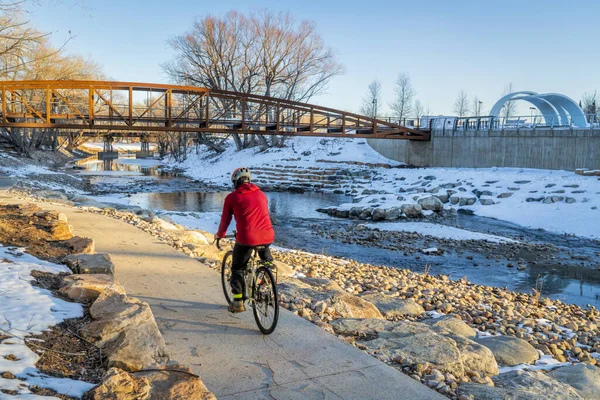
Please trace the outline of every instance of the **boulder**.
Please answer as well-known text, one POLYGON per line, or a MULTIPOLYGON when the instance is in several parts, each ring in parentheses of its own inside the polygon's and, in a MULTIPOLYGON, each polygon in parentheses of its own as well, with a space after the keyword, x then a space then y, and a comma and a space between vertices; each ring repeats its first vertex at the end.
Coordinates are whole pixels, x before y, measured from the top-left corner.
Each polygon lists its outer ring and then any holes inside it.
POLYGON ((335 320, 331 321, 331 325, 337 334, 345 336, 351 336, 364 339, 373 339, 377 337, 378 333, 390 328, 395 323, 382 319, 372 319, 344 318, 340 318, 335 320))
POLYGON ((381 208, 377 208, 375 209, 374 209, 371 215, 371 217, 373 221, 379 221, 385 219, 385 209, 381 208))
POLYGON ((198 231, 186 230, 177 235, 177 239, 187 244, 202 245, 208 245, 210 244, 205 235, 198 231))
POLYGON ((502 199, 510 197, 513 195, 513 192, 504 192, 506 193, 502 193, 497 196, 497 198, 502 199))
POLYGON ((289 265, 285 263, 275 260, 273 262, 276 268, 277 272, 277 276, 280 277, 282 276, 287 277, 293 276, 295 273, 294 269, 289 265))
POLYGON ((359 216, 359 219, 365 220, 371 217, 372 211, 373 213, 373 208, 369 207, 363 209, 362 210, 359 216))
POLYGON ((290 281, 280 282, 278 285, 279 292, 285 294, 291 298, 304 299, 309 298, 316 302, 322 301, 326 302, 338 318, 383 318, 378 309, 371 303, 346 292, 338 285, 334 282, 328 279, 306 278, 301 278, 290 281))
POLYGON ((94 320, 80 331, 86 339, 95 343, 102 348, 107 357, 109 367, 117 367, 129 371, 137 371, 155 364, 167 361, 168 357, 164 340, 158 329, 152 313, 148 304, 107 288, 90 307, 90 314, 94 320))
POLYGON ((425 210, 430 210, 435 212, 439 212, 443 210, 443 204, 441 200, 437 197, 435 196, 428 196, 430 197, 423 198, 418 200, 418 204, 425 210))
POLYGON ((362 296, 362 299, 366 300, 374 304, 384 317, 389 318, 397 317, 407 315, 421 315, 426 310, 412 299, 407 299, 405 300, 394 297, 381 294, 371 294, 369 295, 362 296))
POLYGON ((148 378, 142 376, 137 377, 129 373, 118 368, 110 368, 104 375, 101 383, 90 391, 85 397, 91 400, 145 400, 149 398, 151 386, 148 378))
POLYGON ((51 236, 51 240, 57 241, 61 241, 66 240, 73 238, 73 234, 71 226, 67 223, 63 221, 56 220, 50 222, 47 229, 51 236))
POLYGON ((62 287, 58 290, 61 294, 76 302, 87 303, 94 301, 109 287, 117 293, 124 294, 125 292, 124 288, 120 285, 114 282, 114 278, 112 275, 104 274, 73 274, 63 278, 62 287))
POLYGON ((481 197, 480 199, 480 203, 483 205, 494 205, 495 203, 493 199, 488 197, 481 197))
POLYGON ((539 353, 533 346, 526 341, 515 337, 505 336, 491 336, 475 339, 476 342, 490 349, 494 355, 498 363, 502 366, 514 366, 522 364, 531 364, 539 359, 539 353))
POLYGON ((152 217, 150 222, 154 225, 159 229, 163 231, 175 231, 179 230, 179 228, 176 224, 166 221, 167 217, 160 218, 156 217, 152 217))
POLYGON ((567 204, 571 204, 576 203, 576 199, 571 197, 566 197, 565 201, 567 204))
POLYGON ((462 336, 468 338, 476 338, 476 332, 473 328, 468 325, 463 321, 451 315, 447 315, 439 318, 423 320, 422 322, 427 324, 432 327, 441 328, 455 335, 462 336))
POLYGON ((458 349, 460 355, 460 359, 466 371, 474 371, 486 376, 498 375, 499 371, 497 362, 493 353, 488 348, 477 343, 472 340, 460 335, 448 335, 446 336, 454 340, 458 349))
POLYGON ((469 206, 475 204, 477 197, 473 195, 469 196, 455 194, 450 197, 450 203, 454 205, 465 206, 469 206))
POLYGON ((394 207, 385 210, 385 215, 384 219, 388 221, 395 220, 399 219, 400 217, 401 212, 399 208, 398 207, 394 207))
POLYGON ((64 241, 64 245, 68 248, 71 254, 95 254, 95 243, 94 239, 82 237, 75 236, 70 239, 64 241))
POLYGON ((542 202, 545 204, 550 204, 562 201, 564 200, 564 197, 562 196, 548 196, 544 198, 542 202))
POLYGON ((464 376, 465 371, 461 360, 459 351, 454 340, 433 332, 423 324, 405 322, 405 324, 417 324, 422 326, 415 326, 414 328, 397 330, 394 332, 383 332, 379 333, 379 338, 363 343, 370 352, 376 352, 388 358, 393 361, 403 365, 413 365, 427 363, 431 364, 435 368, 443 372, 451 373, 458 378, 464 376))
POLYGON ((450 195, 449 197, 448 193, 439 193, 435 195, 443 204, 448 203, 450 195))
POLYGON ((590 365, 582 363, 561 367, 549 372, 549 375, 556 379, 557 381, 574 387, 582 398, 591 400, 596 399, 600 396, 600 368, 590 365))
POLYGON ((416 218, 421 216, 422 207, 418 204, 405 204, 401 206, 401 210, 403 214, 404 214, 409 218, 416 218))
POLYGON ((200 378, 192 372, 189 368, 177 365, 177 366, 170 365, 162 370, 144 371, 137 372, 133 374, 136 378, 147 379, 151 386, 150 395, 149 400, 171 399, 192 400, 216 400, 216 397, 206 387, 200 378))
POLYGON ((581 398, 573 387, 559 382, 550 376, 540 371, 535 371, 515 370, 499 375, 493 378, 495 385, 505 388, 514 389, 524 389, 538 396, 548 399, 579 399, 581 398))
POLYGON ((349 211, 349 217, 352 218, 358 218, 360 215, 363 209, 362 207, 352 207, 349 211))
POLYGON ((76 254, 74 255, 70 255, 65 258, 66 265, 75 273, 80 274, 107 274, 114 275, 115 268, 109 254, 76 254))

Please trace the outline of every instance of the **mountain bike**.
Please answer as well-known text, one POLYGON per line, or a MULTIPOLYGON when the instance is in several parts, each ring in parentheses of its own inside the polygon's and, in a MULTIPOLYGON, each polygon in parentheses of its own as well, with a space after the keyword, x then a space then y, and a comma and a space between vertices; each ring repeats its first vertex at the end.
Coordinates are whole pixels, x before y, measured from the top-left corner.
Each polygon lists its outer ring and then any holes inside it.
MULTIPOLYGON (((265 266, 258 256, 258 251, 263 250, 261 246, 257 246, 252 251, 252 255, 244 271, 244 281, 243 300, 252 307, 254 318, 260 331, 264 334, 269 334, 274 331, 278 323, 279 309, 278 296, 276 284, 276 278, 270 269, 265 266)), ((230 283, 232 268, 233 251, 228 251, 223 258, 221 269, 221 278, 224 295, 229 306, 233 300, 233 295, 230 283)), ((215 243, 220 250, 221 248, 218 238, 215 243)), ((235 238, 235 232, 233 236, 226 236, 226 238, 235 238)))

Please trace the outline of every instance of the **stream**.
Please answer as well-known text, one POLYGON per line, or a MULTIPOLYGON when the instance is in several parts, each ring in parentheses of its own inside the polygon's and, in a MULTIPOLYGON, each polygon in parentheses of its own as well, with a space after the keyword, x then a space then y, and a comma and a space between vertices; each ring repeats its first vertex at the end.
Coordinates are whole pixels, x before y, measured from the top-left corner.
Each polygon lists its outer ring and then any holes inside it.
MULTIPOLYGON (((353 259, 365 263, 410 269, 421 273, 427 264, 431 265, 430 273, 447 275, 456 280, 464 276, 473 283, 508 288, 516 291, 529 292, 543 282, 542 295, 583 306, 590 304, 600 308, 600 244, 594 240, 533 229, 494 219, 459 214, 454 218, 437 222, 472 231, 507 237, 531 244, 552 244, 556 249, 551 256, 541 258, 535 254, 519 254, 528 263, 527 268, 521 271, 506 266, 512 261, 507 258, 492 257, 477 246, 460 251, 450 248, 442 256, 426 255, 419 252, 407 255, 402 251, 348 243, 314 233, 321 229, 347 231, 365 222, 332 218, 315 210, 352 201, 348 196, 325 193, 304 193, 275 192, 267 194, 276 234, 276 246, 353 259)), ((176 222, 189 227, 197 227, 198 222, 194 216, 209 215, 214 225, 227 192, 206 187, 185 177, 160 172, 156 161, 121 158, 110 162, 88 159, 77 163, 84 169, 78 173, 91 176, 95 190, 99 195, 96 199, 103 202, 133 205, 152 210, 157 213, 178 216, 176 222)), ((445 246, 444 241, 429 238, 417 241, 418 247, 445 246)), ((203 229, 209 230, 213 227, 202 225, 203 229)))

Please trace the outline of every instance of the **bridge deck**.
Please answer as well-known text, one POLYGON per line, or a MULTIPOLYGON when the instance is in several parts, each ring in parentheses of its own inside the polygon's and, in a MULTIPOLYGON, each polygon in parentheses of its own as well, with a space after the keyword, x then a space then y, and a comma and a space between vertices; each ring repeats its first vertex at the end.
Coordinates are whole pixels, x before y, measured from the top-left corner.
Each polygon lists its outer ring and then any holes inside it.
POLYGON ((90 81, 9 81, 0 83, 0 128, 32 128, 70 130, 83 130, 90 134, 115 134, 140 135, 152 132, 183 132, 230 133, 273 135, 387 138, 392 139, 429 140, 429 133, 389 122, 321 106, 255 95, 194 87, 141 83, 90 81))

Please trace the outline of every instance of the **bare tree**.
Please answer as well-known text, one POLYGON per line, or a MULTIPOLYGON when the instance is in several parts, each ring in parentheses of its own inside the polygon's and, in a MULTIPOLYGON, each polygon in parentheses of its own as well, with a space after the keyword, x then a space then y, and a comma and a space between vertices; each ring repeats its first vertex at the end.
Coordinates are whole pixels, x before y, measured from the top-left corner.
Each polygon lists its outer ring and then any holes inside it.
POLYGON ((472 114, 477 117, 482 115, 483 113, 483 102, 481 101, 480 100, 478 96, 473 97, 472 106, 472 114))
POLYGON ((598 102, 600 98, 597 93, 597 90, 592 93, 584 93, 581 101, 580 102, 580 106, 586 115, 589 122, 598 122, 600 115, 600 109, 598 106, 598 102))
POLYGON ((381 84, 378 80, 374 80, 368 87, 367 95, 363 99, 362 105, 360 111, 364 115, 368 116, 372 118, 377 118, 378 110, 378 105, 380 108, 382 104, 381 99, 381 84))
POLYGON ((455 114, 459 117, 464 117, 467 115, 469 107, 468 102, 468 97, 464 90, 461 90, 454 103, 453 110, 455 114))
POLYGON ((417 125, 420 126, 420 120, 423 115, 424 111, 424 106, 418 98, 416 101, 415 99, 413 110, 414 108, 414 113, 413 113, 416 118, 417 122, 417 125))
MULTIPOLYGON (((342 68, 331 49, 326 47, 313 22, 307 21, 296 22, 291 14, 262 11, 244 15, 236 11, 232 11, 221 17, 207 16, 195 21, 189 31, 172 39, 168 43, 177 54, 173 60, 163 65, 165 72, 177 83, 269 96, 290 100, 305 102, 324 91, 332 78, 342 73, 342 68)), ((275 116, 263 106, 259 108, 246 110, 247 114, 273 120, 275 116)), ((238 149, 244 148, 244 141, 237 135, 233 135, 238 149)), ((266 139, 257 133, 258 140, 263 146, 267 145, 266 139)), ((255 143, 257 140, 247 140, 245 144, 255 143)), ((274 144, 281 145, 282 140, 276 140, 274 144)))
MULTIPOLYGON (((516 102, 511 100, 504 103, 499 114, 503 117, 507 119, 515 115, 517 108, 516 102)), ((515 91, 512 83, 508 83, 505 87, 503 93, 503 97, 515 91)))
POLYGON ((398 76, 394 90, 396 96, 395 101, 390 104, 390 107, 395 115, 401 120, 409 116, 412 111, 412 101, 416 93, 414 89, 409 75, 402 71, 398 76))

